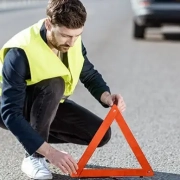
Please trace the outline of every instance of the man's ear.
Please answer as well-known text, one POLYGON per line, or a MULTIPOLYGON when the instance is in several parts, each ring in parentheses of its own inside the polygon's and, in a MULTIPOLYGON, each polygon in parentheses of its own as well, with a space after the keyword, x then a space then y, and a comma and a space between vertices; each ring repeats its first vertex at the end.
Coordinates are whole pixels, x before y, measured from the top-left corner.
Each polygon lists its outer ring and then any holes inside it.
POLYGON ((48 31, 51 31, 52 29, 52 25, 49 18, 46 18, 45 21, 45 26, 48 31))

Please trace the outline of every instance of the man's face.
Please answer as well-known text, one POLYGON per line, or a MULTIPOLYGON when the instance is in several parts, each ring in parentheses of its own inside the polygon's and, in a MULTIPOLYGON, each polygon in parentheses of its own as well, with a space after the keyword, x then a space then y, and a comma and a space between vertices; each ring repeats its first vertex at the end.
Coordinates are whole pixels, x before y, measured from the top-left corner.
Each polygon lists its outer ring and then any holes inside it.
POLYGON ((68 51, 70 47, 72 47, 77 39, 82 33, 83 31, 83 27, 78 29, 69 29, 64 26, 60 27, 58 26, 54 26, 47 20, 45 24, 46 24, 47 34, 48 43, 56 49, 64 53, 68 51))

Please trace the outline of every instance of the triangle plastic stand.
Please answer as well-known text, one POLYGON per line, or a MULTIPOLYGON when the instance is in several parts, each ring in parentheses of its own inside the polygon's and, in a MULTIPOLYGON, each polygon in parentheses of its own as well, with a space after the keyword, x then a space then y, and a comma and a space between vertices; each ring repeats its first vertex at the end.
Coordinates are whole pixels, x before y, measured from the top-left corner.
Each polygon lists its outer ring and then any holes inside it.
POLYGON ((106 178, 111 177, 149 177, 154 175, 154 173, 151 167, 142 151, 132 133, 130 129, 124 119, 116 105, 112 105, 111 109, 101 125, 94 136, 78 163, 78 167, 77 174, 71 174, 71 177, 76 178, 95 178, 102 177, 106 178), (137 169, 123 168, 116 168, 98 169, 84 168, 100 142, 103 137, 114 120, 115 119, 126 139, 133 152, 142 168, 137 169))

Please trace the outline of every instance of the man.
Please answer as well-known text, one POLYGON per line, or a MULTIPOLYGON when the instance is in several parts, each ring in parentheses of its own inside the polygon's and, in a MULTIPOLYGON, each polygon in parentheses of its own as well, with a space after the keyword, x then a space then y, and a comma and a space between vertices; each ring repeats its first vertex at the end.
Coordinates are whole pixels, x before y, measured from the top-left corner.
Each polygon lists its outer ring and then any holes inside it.
MULTIPOLYGON (((111 94, 110 89, 106 84, 102 77, 90 62, 86 55, 86 50, 81 39, 81 37, 86 19, 86 10, 82 3, 78 0, 50 0, 47 7, 47 18, 43 19, 19 33, 9 40, 2 48, 0 52, 0 57, 2 65, 1 86, 2 84, 1 101, 1 115, 0 124, 2 128, 10 130, 22 145, 26 151, 26 155, 23 160, 21 169, 28 177, 36 179, 52 179, 52 175, 46 163, 46 160, 62 170, 63 173, 75 173, 78 168, 76 161, 67 153, 53 148, 50 143, 72 143, 84 145, 88 145, 100 126, 103 120, 91 112, 70 100, 68 98, 74 91, 79 79, 99 103, 104 107, 109 107, 116 103, 122 113, 125 109, 125 104, 122 97, 116 94, 111 94)), ((105 145, 111 139, 111 128, 108 129, 98 147, 105 145)))

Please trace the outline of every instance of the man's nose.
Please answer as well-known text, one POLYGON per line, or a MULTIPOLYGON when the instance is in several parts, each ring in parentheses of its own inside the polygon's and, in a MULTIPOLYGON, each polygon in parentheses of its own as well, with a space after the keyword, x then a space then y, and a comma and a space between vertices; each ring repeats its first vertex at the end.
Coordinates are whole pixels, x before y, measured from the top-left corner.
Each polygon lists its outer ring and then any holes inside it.
POLYGON ((71 47, 73 46, 75 42, 75 38, 71 38, 71 40, 70 38, 67 44, 71 47))

